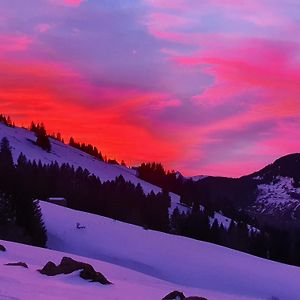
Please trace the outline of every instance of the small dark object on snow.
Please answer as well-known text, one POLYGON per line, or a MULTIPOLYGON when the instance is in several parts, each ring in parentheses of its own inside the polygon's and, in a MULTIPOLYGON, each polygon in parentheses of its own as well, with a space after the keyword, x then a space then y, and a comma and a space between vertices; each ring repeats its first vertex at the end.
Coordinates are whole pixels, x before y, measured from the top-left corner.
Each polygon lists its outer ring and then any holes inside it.
POLYGON ((81 226, 79 222, 77 222, 76 225, 77 229, 85 229, 86 227, 85 226, 81 226))
POLYGON ((6 248, 2 245, 0 245, 0 251, 1 251, 5 252, 6 250, 6 248))
POLYGON ((104 275, 99 272, 95 271, 93 267, 89 264, 77 261, 69 257, 63 257, 59 265, 56 266, 53 262, 49 261, 43 268, 42 270, 38 270, 40 273, 49 276, 54 276, 60 274, 69 274, 73 272, 78 270, 82 270, 80 274, 80 277, 87 280, 91 280, 93 282, 98 282, 102 284, 111 284, 104 276, 104 275))
POLYGON ((21 267, 28 268, 28 265, 24 262, 17 262, 15 263, 8 263, 4 265, 9 266, 20 266, 21 267))
POLYGON ((185 300, 185 297, 183 293, 178 291, 174 291, 170 293, 161 300, 185 300))

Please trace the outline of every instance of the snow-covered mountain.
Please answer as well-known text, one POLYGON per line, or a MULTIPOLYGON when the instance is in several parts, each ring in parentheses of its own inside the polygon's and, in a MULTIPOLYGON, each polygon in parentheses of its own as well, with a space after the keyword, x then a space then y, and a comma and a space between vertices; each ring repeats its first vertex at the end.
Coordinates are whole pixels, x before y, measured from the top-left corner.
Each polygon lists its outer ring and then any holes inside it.
POLYGON ((273 262, 215 245, 186 238, 157 232, 98 216, 69 209, 45 202, 41 202, 42 211, 49 234, 48 247, 62 252, 48 250, 2 241, 0 243, 7 248, 7 252, 0 252, 0 299, 78 299, 129 300, 136 299, 151 300, 160 299, 173 290, 183 291, 187 295, 196 295, 205 297, 209 300, 299 300, 300 290, 298 280, 300 273, 300 268, 273 262), (58 263, 63 256, 70 256, 75 259, 92 264, 95 269, 103 273, 114 284, 105 287, 98 284, 83 281, 76 272, 69 275, 61 275, 50 278, 40 274, 35 270, 42 268, 48 260, 58 263), (4 266, 5 263, 23 261, 28 264, 29 269, 18 267, 4 266), (86 227, 83 229, 77 229, 76 222, 86 227))
POLYGON ((256 183, 256 200, 246 209, 249 213, 260 217, 267 220, 271 220, 275 217, 283 222, 292 222, 300 225, 300 154, 291 154, 281 158, 259 171, 248 176, 256 183))
POLYGON ((255 218, 262 223, 267 223, 281 227, 283 224, 295 226, 300 226, 300 154, 291 154, 280 158, 273 163, 267 166, 261 170, 249 175, 238 178, 215 177, 209 176, 195 182, 198 188, 199 194, 210 199, 214 204, 216 209, 221 209, 227 206, 234 206, 236 210, 241 211, 255 218))

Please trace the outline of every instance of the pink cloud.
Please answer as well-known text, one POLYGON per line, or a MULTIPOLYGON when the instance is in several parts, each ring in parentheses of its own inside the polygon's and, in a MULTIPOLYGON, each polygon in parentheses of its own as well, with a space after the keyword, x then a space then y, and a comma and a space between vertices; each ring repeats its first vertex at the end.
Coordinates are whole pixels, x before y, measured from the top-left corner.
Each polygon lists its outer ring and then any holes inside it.
POLYGON ((86 1, 84 0, 64 0, 64 3, 67 5, 71 6, 75 6, 75 7, 79 6, 84 2, 86 1))
MULTIPOLYGON (((282 122, 286 128, 280 128, 280 138, 266 138, 262 141, 253 139, 242 146, 238 145, 241 152, 238 156, 230 148, 228 162, 224 157, 222 161, 203 163, 201 172, 206 172, 210 174, 230 174, 236 176, 253 171, 281 155, 299 150, 300 143, 294 141, 288 142, 299 133, 299 123, 293 127, 286 127, 286 119, 300 116, 299 87, 300 77, 299 44, 295 39, 295 35, 290 35, 291 21, 277 12, 272 16, 267 2, 222 1, 214 0, 211 5, 218 6, 226 15, 235 20, 244 20, 259 27, 277 27, 281 25, 280 33, 285 32, 288 40, 283 41, 275 34, 270 33, 270 37, 259 37, 261 32, 256 33, 258 37, 252 37, 236 32, 222 32, 222 28, 217 34, 204 32, 197 30, 187 31, 186 26, 190 24, 183 20, 174 27, 160 26, 159 17, 156 24, 148 24, 149 33, 158 39, 174 43, 174 48, 170 47, 160 50, 179 68, 188 68, 206 73, 212 77, 212 82, 200 93, 193 97, 194 101, 212 110, 218 110, 227 105, 237 109, 233 115, 225 116, 208 125, 193 129, 193 134, 198 137, 201 141, 194 152, 187 150, 188 157, 196 157, 200 160, 208 154, 204 147, 212 143, 211 137, 217 133, 225 130, 234 134, 235 129, 246 130, 250 125, 260 122, 274 122, 274 128, 270 128, 269 132, 275 133, 277 129, 277 122, 282 122), (176 46, 176 44, 198 48, 189 54, 181 53, 176 46), (254 161, 242 162, 242 157, 252 156, 259 152, 254 161), (272 151, 278 144, 282 144, 277 151, 272 151), (232 167, 232 160, 236 160, 236 168, 232 167), (260 149, 270 149, 268 153, 262 150, 260 154, 260 149), (267 156, 271 157, 266 163, 267 156)), ((215 147, 223 147, 226 154, 227 153, 221 139, 216 141, 215 147)))
POLYGON ((67 137, 72 134, 81 141, 95 144, 110 156, 123 159, 133 164, 150 159, 161 161, 169 168, 178 169, 189 174, 201 173, 231 175, 240 175, 262 163, 262 156, 250 159, 262 152, 265 164, 273 146, 276 156, 300 147, 292 136, 297 136, 300 129, 298 123, 290 126, 286 120, 300 117, 299 87, 300 77, 300 66, 297 27, 293 19, 294 11, 289 15, 282 11, 292 7, 287 3, 280 5, 280 1, 262 0, 143 0, 147 5, 132 4, 127 1, 118 7, 113 1, 47 0, 26 10, 20 18, 12 4, 5 5, 6 18, 0 17, 0 22, 4 30, 12 25, 10 33, 0 33, 0 108, 3 113, 11 114, 18 123, 26 125, 33 119, 39 118, 45 122, 50 131, 60 131, 67 137), (85 2, 89 3, 83 11, 74 9, 85 2), (47 33, 50 29, 52 35, 36 33, 47 33))
POLYGON ((295 142, 289 143, 288 140, 297 135, 300 129, 298 125, 280 130, 280 138, 268 137, 260 138, 259 126, 257 130, 257 138, 254 134, 248 142, 240 137, 235 138, 228 149, 224 146, 227 136, 214 141, 213 135, 225 131, 234 138, 236 128, 246 132, 248 127, 259 122, 273 122, 273 128, 266 129, 271 136, 277 129, 277 122, 287 123, 283 120, 293 117, 300 118, 300 105, 299 100, 300 88, 299 84, 300 80, 299 46, 296 37, 294 22, 288 15, 283 14, 280 5, 275 5, 268 0, 259 1, 227 0, 219 0, 199 1, 195 0, 176 1, 174 7, 170 7, 165 3, 159 5, 158 1, 146 1, 152 4, 153 8, 149 14, 153 21, 146 24, 150 34, 161 41, 166 41, 172 45, 161 49, 163 54, 180 69, 188 68, 192 71, 198 70, 211 76, 211 83, 200 91, 201 84, 199 81, 199 93, 191 98, 199 105, 199 111, 204 107, 208 114, 215 110, 221 110, 226 106, 232 107, 233 113, 222 117, 207 125, 186 129, 193 133, 191 137, 185 135, 186 157, 195 159, 196 168, 191 170, 192 161, 188 166, 178 162, 180 169, 185 171, 189 168, 189 174, 199 172, 195 169, 201 165, 201 173, 216 174, 222 174, 238 176, 253 171, 288 151, 297 151, 300 144, 295 142), (217 12, 221 23, 214 28, 213 23, 209 27, 205 17, 217 12), (224 150, 223 157, 218 160, 209 147, 219 147, 224 150), (259 152, 261 148, 266 149, 266 143, 270 143, 271 147, 276 148, 276 144, 281 143, 280 151, 259 152), (173 23, 163 22, 163 16, 169 13, 175 14, 178 18, 174 18, 173 23), (189 53, 180 50, 178 44, 194 50, 189 53), (207 162, 206 157, 211 155, 215 158, 215 162, 207 162), (230 27, 226 27, 228 20, 234 24, 230 27), (236 144, 238 154, 233 150, 236 144), (194 137, 199 141, 197 146, 194 137), (282 42, 282 36, 287 37, 282 42), (285 140, 288 146, 284 148, 285 140), (249 158, 245 163, 245 157, 249 158))
POLYGON ((29 36, 23 35, 1 35, 0 33, 0 56, 6 53, 11 52, 18 52, 27 50, 29 46, 32 42, 33 40, 29 36))
POLYGON ((186 6, 186 1, 182 0, 171 0, 173 1, 165 0, 144 0, 146 3, 154 7, 162 9, 171 9, 180 10, 185 8, 186 6))
POLYGON ((82 4, 88 0, 48 0, 49 2, 54 4, 67 6, 74 7, 78 7, 82 4))

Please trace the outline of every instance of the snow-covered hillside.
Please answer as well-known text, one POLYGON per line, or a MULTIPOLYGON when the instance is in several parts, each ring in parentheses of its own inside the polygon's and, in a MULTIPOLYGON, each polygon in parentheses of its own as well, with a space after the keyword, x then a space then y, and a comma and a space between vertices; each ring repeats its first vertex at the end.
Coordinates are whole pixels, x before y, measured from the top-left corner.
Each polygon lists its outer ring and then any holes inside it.
MULTIPOLYGON (((85 168, 97 176, 103 181, 114 180, 117 176, 122 175, 126 180, 136 184, 140 183, 145 193, 153 192, 158 193, 162 189, 136 177, 136 171, 132 169, 117 165, 108 164, 98 160, 90 155, 68 145, 62 143, 54 139, 51 139, 52 148, 50 153, 33 144, 36 138, 33 132, 25 129, 16 127, 14 128, 8 127, 1 123, 0 124, 0 141, 3 137, 7 137, 11 145, 14 159, 16 161, 21 152, 26 155, 27 158, 31 160, 41 160, 42 163, 50 163, 56 160, 59 164, 68 163, 76 168, 79 167, 85 168)), ((170 194, 172 201, 170 212, 176 207, 179 207, 181 211, 185 211, 188 209, 181 205, 179 196, 171 192, 170 194)))
MULTIPOLYGON (((196 294, 204 296, 210 300, 241 299, 266 299, 294 300, 299 299, 300 291, 300 286, 297 279, 300 275, 300 268, 285 265, 266 260, 215 245, 182 237, 170 235, 145 229, 106 218, 77 211, 44 202, 40 202, 49 237, 48 246, 53 249, 85 256, 102 261, 128 269, 136 271, 146 275, 128 272, 136 277, 135 285, 138 285, 138 278, 142 278, 142 289, 149 284, 148 288, 152 288, 155 281, 160 288, 161 295, 166 294, 168 289, 177 289, 182 290, 187 294, 196 294), (76 229, 77 222, 86 227, 85 229, 76 229)), ((109 268, 99 268, 113 281, 116 273, 111 273, 109 268)), ((140 299, 159 299, 157 290, 152 297, 145 297, 140 299)), ((118 278, 126 279, 129 285, 131 276, 124 274, 118 278)), ((114 271, 118 268, 114 266, 114 271)), ((127 299, 122 297, 117 299, 127 299)))
POLYGON ((295 188, 293 178, 287 177, 277 176, 274 180, 267 184, 258 184, 258 193, 256 201, 253 207, 258 212, 270 215, 277 215, 281 213, 286 213, 289 209, 289 214, 295 219, 295 214, 300 206, 300 201, 299 203, 300 195, 300 188, 295 188))
POLYGON ((299 226, 300 224, 300 153, 294 153, 281 157, 271 164, 259 171, 249 175, 248 178, 251 178, 257 187, 256 192, 256 199, 247 209, 248 212, 263 220, 269 220, 274 224, 278 223, 278 219, 282 223, 299 226))
POLYGON ((168 293, 176 289, 183 290, 188 295, 206 295, 209 300, 253 300, 253 298, 239 298, 217 293, 189 287, 181 286, 149 276, 139 272, 101 261, 78 256, 66 253, 28 246, 24 245, 0 240, 0 244, 6 246, 7 252, 0 252, 0 300, 30 300, 34 299, 41 300, 81 300, 85 299, 118 300, 159 300, 168 293), (114 285, 103 286, 98 283, 92 283, 85 281, 79 277, 79 271, 73 273, 68 275, 61 275, 50 277, 40 274, 36 269, 40 269, 50 260, 57 264, 59 263, 63 256, 70 256, 74 259, 91 264, 96 270, 104 274, 114 285), (19 261, 26 262, 28 269, 15 266, 6 266, 5 264, 19 261))
POLYGON ((85 168, 97 176, 103 181, 110 180, 114 180, 117 176, 122 175, 127 180, 135 184, 140 183, 142 186, 145 192, 149 192, 153 190, 157 192, 161 189, 135 177, 136 172, 133 170, 122 166, 109 164, 102 162, 91 156, 77 149, 53 139, 51 139, 52 150, 49 152, 45 151, 33 143, 36 139, 34 133, 25 129, 16 127, 14 128, 8 127, 0 123, 0 139, 7 137, 11 145, 14 159, 16 161, 21 152, 26 155, 27 158, 31 160, 41 160, 42 163, 51 163, 52 161, 56 161, 60 164, 64 163, 68 163, 76 168, 79 167, 85 168))
MULTIPOLYGON (((153 192, 158 193, 162 189, 136 177, 136 171, 132 169, 123 166, 108 164, 98 160, 90 155, 68 145, 62 143, 54 139, 51 140, 52 149, 50 153, 37 146, 33 143, 36 139, 34 133, 25 129, 16 127, 14 128, 8 127, 1 123, 0 124, 0 141, 3 137, 7 137, 11 146, 14 159, 16 161, 21 151, 29 160, 41 160, 42 163, 50 163, 56 160, 59 164, 68 163, 76 168, 79 167, 85 168, 97 176, 103 181, 110 180, 114 180, 117 176, 122 175, 126 180, 136 184, 140 183, 145 193, 153 192)), ((173 213, 174 208, 178 207, 181 212, 188 212, 191 208, 185 206, 180 203, 180 197, 174 193, 170 193, 172 203, 171 201, 170 213, 173 213)), ((228 229, 231 219, 225 217, 218 213, 215 213, 215 218, 226 228, 228 229)), ((212 225, 214 218, 210 220, 212 225)))

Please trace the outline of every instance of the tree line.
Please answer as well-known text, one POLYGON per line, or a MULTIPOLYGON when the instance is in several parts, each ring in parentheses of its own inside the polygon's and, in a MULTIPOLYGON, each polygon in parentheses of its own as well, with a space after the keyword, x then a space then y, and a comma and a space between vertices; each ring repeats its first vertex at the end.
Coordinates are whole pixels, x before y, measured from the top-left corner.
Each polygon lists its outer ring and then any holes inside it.
MULTIPOLYGON (((61 133, 56 133, 48 134, 45 127, 43 123, 36 123, 32 121, 29 130, 35 133, 36 138, 36 145, 49 152, 50 152, 52 147, 50 138, 54 139, 60 142, 65 143, 64 139, 62 137, 61 133)), ((101 161, 111 164, 115 164, 119 165, 119 162, 115 159, 111 159, 106 157, 102 155, 101 151, 95 146, 91 144, 82 143, 78 142, 72 137, 70 137, 68 145, 92 156, 101 161)), ((3 117, 4 122, 1 119, 1 114, 0 117, 0 122, 4 123, 8 127, 11 121, 10 117, 3 117)), ((123 160, 120 164, 125 166, 125 162, 123 160)))
MULTIPOLYGON (((242 211, 237 209, 229 196, 243 198, 245 202, 249 201, 246 197, 252 196, 254 189, 253 184, 246 178, 237 182, 233 179, 217 179, 219 186, 214 191, 209 187, 210 181, 200 183, 195 182, 191 179, 186 179, 181 175, 174 172, 166 171, 161 163, 144 163, 136 169, 138 177, 170 191, 174 192, 180 195, 180 202, 187 207, 188 213, 182 212, 176 207, 170 217, 170 232, 176 234, 217 244, 264 258, 270 259, 281 262, 300 266, 300 230, 296 228, 282 228, 280 229, 260 223, 242 211), (216 211, 222 211, 223 214, 231 219, 230 225, 226 228, 214 218, 216 211), (228 196, 216 201, 219 190, 224 191, 228 196), (231 190, 226 191, 228 185, 231 190), (233 190, 234 194, 229 193, 233 190)), ((214 182, 212 186, 216 186, 214 182)))
POLYGON ((41 212, 37 201, 35 201, 27 191, 27 187, 24 183, 24 177, 27 176, 25 171, 19 164, 15 165, 13 159, 9 142, 7 138, 2 138, 0 146, 0 238, 26 243, 38 246, 45 246, 47 240, 46 229, 42 220, 41 212))
MULTIPOLYGON (((277 229, 259 224, 228 205, 228 201, 224 201, 226 214, 234 219, 227 228, 216 220, 212 222, 215 212, 218 208, 208 195, 199 196, 199 191, 192 180, 186 180, 174 172, 165 171, 162 165, 157 163, 143 164, 138 169, 138 176, 163 188, 161 193, 156 193, 145 194, 140 184, 136 185, 127 181, 121 176, 111 181, 102 182, 99 178, 80 167, 76 169, 68 164, 59 165, 55 162, 48 164, 44 164, 40 161, 29 161, 22 153, 14 165, 8 140, 4 138, 1 142, 0 155, 0 235, 5 237, 5 233, 9 232, 15 239, 36 245, 45 245, 47 237, 38 203, 33 199, 46 199, 52 197, 63 197, 67 199, 69 207, 76 209, 101 215, 122 221, 142 226, 146 229, 152 229, 185 236, 200 240, 211 242, 273 260, 300 266, 300 231, 296 229, 277 229), (185 213, 176 208, 169 217, 170 199, 168 191, 174 191, 181 195, 181 202, 192 208, 185 213), (251 230, 248 224, 255 226, 258 230, 251 230)), ((31 129, 38 135, 48 136, 42 124, 37 124, 31 129)), ((96 155, 100 155, 92 147, 88 147, 96 155)))
POLYGON ((101 215, 122 221, 142 226, 147 228, 164 231, 169 231, 169 224, 168 209, 170 205, 170 198, 167 192, 145 194, 140 184, 136 185, 126 181, 122 176, 118 176, 115 180, 103 182, 96 176, 92 174, 86 169, 80 167, 76 168, 66 163, 59 166, 56 161, 49 164, 44 164, 40 161, 34 161, 27 160, 26 156, 21 153, 18 158, 15 165, 12 159, 12 155, 8 140, 5 137, 2 141, 0 171, 2 175, 0 178, 2 184, 0 184, 0 190, 16 197, 27 199, 46 199, 57 196, 66 198, 68 202, 68 207, 101 215))
POLYGON ((145 194, 140 184, 135 185, 119 176, 114 180, 103 182, 96 176, 92 174, 87 170, 80 167, 76 168, 67 164, 58 165, 57 161, 49 164, 28 160, 24 154, 20 154, 16 164, 14 166, 8 141, 5 137, 1 142, 0 161, 0 191, 6 195, 1 202, 5 208, 1 208, 1 214, 7 224, 11 222, 23 228, 31 238, 30 242, 41 246, 46 242, 45 230, 38 205, 33 199, 46 199, 52 197, 63 197, 67 199, 68 207, 104 216, 114 219, 142 226, 146 229, 151 229, 185 236, 222 245, 259 256, 293 264, 299 264, 298 249, 300 252, 300 236, 295 233, 291 236, 288 232, 279 232, 273 229, 268 229, 251 230, 244 221, 232 221, 227 229, 223 224, 219 224, 217 220, 212 221, 214 214, 199 205, 194 204, 192 210, 185 213, 176 208, 169 218, 170 196, 165 190, 157 194, 153 192, 145 194), (286 241, 283 248, 282 239, 286 241))
POLYGON ((6 116, 2 114, 0 114, 0 123, 2 123, 9 127, 15 127, 15 125, 13 121, 11 120, 10 116, 6 116))

